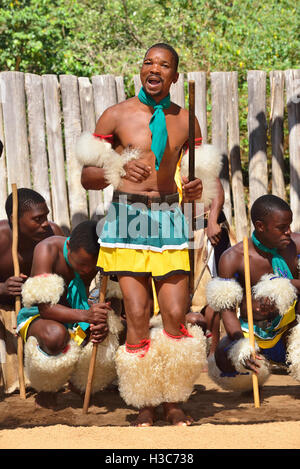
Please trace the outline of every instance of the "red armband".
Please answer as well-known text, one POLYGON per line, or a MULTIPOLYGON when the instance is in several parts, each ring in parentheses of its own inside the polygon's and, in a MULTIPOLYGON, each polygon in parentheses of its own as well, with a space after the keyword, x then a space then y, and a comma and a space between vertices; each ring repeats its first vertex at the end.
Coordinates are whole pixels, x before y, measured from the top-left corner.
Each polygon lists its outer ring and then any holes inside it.
MULTIPOLYGON (((200 146, 202 143, 202 137, 198 137, 200 138, 195 138, 195 147, 200 146)), ((189 141, 187 140, 184 145, 183 147, 185 152, 188 151, 189 145, 189 141)))
POLYGON ((114 138, 113 134, 107 135, 103 135, 94 133, 93 136, 97 138, 102 139, 106 141, 111 144, 113 144, 113 140, 114 138))

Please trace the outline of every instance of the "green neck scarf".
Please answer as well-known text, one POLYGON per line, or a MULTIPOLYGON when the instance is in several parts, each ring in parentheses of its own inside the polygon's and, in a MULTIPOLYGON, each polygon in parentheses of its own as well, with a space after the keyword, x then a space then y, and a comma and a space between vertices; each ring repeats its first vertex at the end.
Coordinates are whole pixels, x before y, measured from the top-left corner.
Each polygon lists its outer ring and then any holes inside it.
MULTIPOLYGON (((69 283, 67 293, 67 300, 69 304, 72 309, 85 309, 85 310, 89 309, 89 306, 86 292, 86 288, 84 283, 79 274, 74 270, 75 278, 69 283)), ((67 241, 70 239, 68 237, 64 244, 63 251, 64 258, 67 264, 72 268, 69 262, 68 257, 67 241)), ((89 328, 89 323, 79 322, 78 324, 84 331, 89 328)))
POLYGON ((163 110, 169 108, 171 103, 169 94, 157 104, 153 98, 146 93, 143 87, 142 87, 138 95, 138 99, 144 104, 153 107, 155 112, 151 118, 149 126, 152 133, 152 140, 151 149, 155 155, 156 158, 155 163, 155 169, 159 170, 160 165, 165 149, 168 137, 165 116, 163 110))
POLYGON ((254 231, 252 235, 252 240, 255 246, 257 247, 264 252, 272 254, 272 266, 274 274, 278 275, 279 277, 283 277, 291 279, 293 279, 293 277, 287 264, 284 258, 279 254, 278 255, 277 249, 274 249, 268 248, 261 243, 256 237, 254 231))

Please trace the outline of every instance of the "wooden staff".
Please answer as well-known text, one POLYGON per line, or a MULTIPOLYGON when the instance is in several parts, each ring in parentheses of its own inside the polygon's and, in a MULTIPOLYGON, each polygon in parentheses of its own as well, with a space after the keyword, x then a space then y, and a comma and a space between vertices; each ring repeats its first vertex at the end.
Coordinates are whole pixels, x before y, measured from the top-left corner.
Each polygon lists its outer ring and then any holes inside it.
MULTIPOLYGON (((19 277, 20 271, 18 255, 18 195, 16 183, 12 183, 13 210, 12 213, 12 234, 13 238, 12 243, 12 254, 14 269, 14 275, 19 277)), ((24 374, 23 353, 23 341, 22 337, 18 334, 17 343, 18 372, 19 381, 20 395, 21 398, 26 399, 26 395, 24 374)), ((15 328, 17 325, 17 316, 21 308, 21 297, 16 295, 15 302, 15 328)))
MULTIPOLYGON (((188 83, 189 89, 189 181, 193 181, 195 178, 195 81, 191 79, 188 83)), ((193 248, 189 250, 190 270, 190 296, 192 296, 194 291, 194 246, 191 247, 193 248)), ((195 218, 195 205, 192 201, 192 212, 191 214, 192 218, 190 226, 191 230, 190 237, 190 242, 194 242, 195 218)))
MULTIPOLYGON (((255 343, 253 322, 252 299, 251 292, 250 269, 249 259, 248 244, 248 239, 246 236, 243 238, 244 258, 245 282, 246 292, 247 308, 247 312, 249 332, 249 338, 252 349, 252 356, 255 361, 255 343)), ((258 377, 256 373, 252 371, 252 378, 254 398, 254 403, 256 408, 260 407, 259 390, 258 381, 258 377)))
MULTIPOLYGON (((93 380, 96 360, 97 350, 98 343, 94 343, 93 345, 91 358, 89 368, 86 388, 83 407, 83 413, 87 414, 89 405, 90 399, 93 380)), ((99 301, 100 303, 105 301, 106 290, 107 288, 108 276, 103 276, 101 284, 101 287, 99 297, 99 301)))

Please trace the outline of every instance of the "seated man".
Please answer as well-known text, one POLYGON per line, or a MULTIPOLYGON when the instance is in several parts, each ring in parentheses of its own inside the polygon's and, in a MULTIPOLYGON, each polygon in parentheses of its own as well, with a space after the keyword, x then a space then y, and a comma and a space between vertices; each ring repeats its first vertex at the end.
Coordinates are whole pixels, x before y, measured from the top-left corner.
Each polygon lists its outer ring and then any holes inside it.
POLYGON ((117 336, 121 329, 120 319, 113 313, 108 302, 88 304, 88 293, 90 284, 97 272, 96 264, 99 250, 95 221, 85 221, 76 226, 69 237, 55 236, 45 240, 37 245, 34 252, 31 276, 24 284, 22 290, 23 307, 18 314, 18 331, 25 343, 25 371, 33 388, 38 391, 37 403, 45 405, 55 405, 54 393, 70 380, 73 386, 83 394, 86 385, 92 347, 92 343, 102 343, 98 348, 92 392, 99 391, 114 380, 115 376, 114 354, 119 344, 117 336))
POLYGON ((300 326, 296 321, 297 304, 300 285, 298 270, 298 255, 300 251, 300 235, 291 232, 292 212, 287 203, 278 197, 271 195, 264 195, 256 200, 251 209, 251 217, 254 227, 254 231, 249 241, 250 274, 253 299, 253 317, 256 346, 256 360, 252 356, 252 352, 248 337, 249 335, 245 294, 244 260, 243 243, 239 243, 225 251, 220 260, 219 267, 220 278, 215 278, 207 286, 207 297, 210 305, 215 311, 220 311, 227 334, 220 342, 214 355, 209 360, 209 374, 224 389, 245 391, 252 388, 251 370, 258 374, 259 385, 263 384, 269 376, 269 361, 286 365, 293 378, 300 380, 300 365, 297 353, 300 343, 300 326), (236 313, 236 305, 240 305, 240 317, 236 313))
POLYGON ((18 219, 19 223, 18 242, 18 255, 20 270, 21 274, 18 277, 14 276, 14 268, 12 254, 12 193, 8 197, 5 205, 7 216, 7 220, 0 220, 0 341, 2 344, 2 353, 0 357, 1 366, 0 373, 0 381, 5 393, 12 393, 19 387, 17 368, 17 342, 15 334, 15 315, 14 308, 16 296, 21 295, 22 284, 30 273, 34 248, 40 241, 54 235, 63 235, 61 228, 53 222, 49 222, 47 218, 49 211, 45 200, 40 194, 33 190, 26 188, 20 188, 18 191, 18 219))

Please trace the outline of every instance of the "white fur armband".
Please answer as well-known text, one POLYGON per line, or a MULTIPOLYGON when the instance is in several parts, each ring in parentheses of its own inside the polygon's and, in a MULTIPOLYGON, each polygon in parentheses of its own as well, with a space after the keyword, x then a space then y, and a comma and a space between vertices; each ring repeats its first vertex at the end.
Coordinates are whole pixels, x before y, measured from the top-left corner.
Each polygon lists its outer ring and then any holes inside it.
MULTIPOLYGON (((250 343, 249 338, 241 338, 233 345, 231 347, 228 353, 228 357, 231 361, 236 370, 240 372, 244 372, 245 370, 244 364, 247 359, 250 359, 253 353, 253 349, 250 343)), ((259 348, 255 342, 255 351, 259 351, 259 348)))
POLYGON ((64 282, 63 278, 56 274, 43 274, 28 278, 22 287, 22 299, 24 307, 28 308, 36 304, 44 303, 57 304, 64 291, 64 282))
POLYGON ((76 148, 76 155, 77 159, 82 166, 95 166, 103 169, 105 178, 109 184, 112 184, 115 189, 119 187, 121 182, 121 178, 126 175, 124 168, 125 164, 134 159, 138 159, 140 155, 137 149, 130 150, 126 149, 122 154, 118 154, 112 147, 111 144, 103 139, 99 138, 88 132, 83 132, 77 141, 76 148))
POLYGON ((211 280, 207 285, 206 290, 206 296, 208 304, 216 311, 221 311, 225 309, 232 309, 236 307, 242 301, 243 295, 243 290, 240 284, 234 279, 228 279, 217 277, 211 280))
MULTIPOLYGON (((205 206, 209 206, 217 194, 216 178, 219 176, 222 166, 222 154, 216 146, 209 144, 204 144, 195 148, 195 177, 196 177, 202 180, 203 190, 200 202, 204 203, 205 206)), ((188 177, 189 159, 189 152, 186 152, 182 158, 181 167, 181 175, 188 177)))
POLYGON ((252 287, 253 297, 257 300, 267 298, 271 301, 275 303, 280 315, 283 316, 288 310, 293 303, 297 298, 297 290, 292 284, 288 278, 278 277, 273 274, 264 274, 261 278, 257 284, 252 287))

